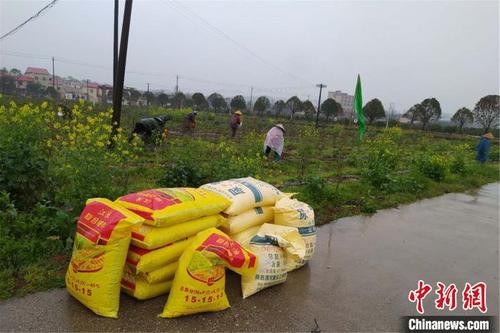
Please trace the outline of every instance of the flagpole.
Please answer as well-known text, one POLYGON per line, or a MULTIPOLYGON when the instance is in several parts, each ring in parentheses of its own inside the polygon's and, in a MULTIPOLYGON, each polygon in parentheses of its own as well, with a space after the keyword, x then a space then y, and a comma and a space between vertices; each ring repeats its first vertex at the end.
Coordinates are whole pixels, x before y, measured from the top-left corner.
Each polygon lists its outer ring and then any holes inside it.
POLYGON ((366 127, 364 114, 363 110, 362 91, 360 75, 358 74, 355 91, 354 108, 357 116, 358 130, 358 137, 359 141, 362 141, 366 131, 366 127))

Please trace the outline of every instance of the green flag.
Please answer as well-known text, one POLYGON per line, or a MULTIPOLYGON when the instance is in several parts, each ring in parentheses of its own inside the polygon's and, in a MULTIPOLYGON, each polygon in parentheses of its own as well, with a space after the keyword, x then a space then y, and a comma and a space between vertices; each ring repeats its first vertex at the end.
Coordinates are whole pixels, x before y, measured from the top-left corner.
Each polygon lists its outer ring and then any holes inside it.
POLYGON ((362 90, 361 86, 361 82, 359 74, 358 74, 356 87, 355 92, 354 105, 354 109, 356 113, 358 121, 358 126, 359 140, 362 140, 366 131, 365 118, 363 111, 362 90))

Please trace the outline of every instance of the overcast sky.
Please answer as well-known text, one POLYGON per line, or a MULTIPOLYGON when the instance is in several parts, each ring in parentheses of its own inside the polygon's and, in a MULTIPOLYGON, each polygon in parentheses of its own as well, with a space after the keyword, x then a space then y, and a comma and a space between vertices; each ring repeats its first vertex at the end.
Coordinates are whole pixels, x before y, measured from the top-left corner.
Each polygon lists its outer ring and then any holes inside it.
MULTIPOLYGON (((254 86, 254 96, 287 97, 296 94, 303 99, 309 98, 316 104, 319 90, 314 85, 321 82, 327 84, 327 91, 340 90, 353 94, 357 73, 361 75, 365 102, 377 96, 387 109, 391 103, 400 112, 428 97, 437 97, 445 114, 451 114, 463 106, 472 108, 481 96, 499 93, 499 1, 324 1, 320 2, 306 1, 207 1, 198 1, 134 0, 125 84, 143 90, 149 81, 152 89, 174 90, 177 74, 181 90, 189 92, 201 91, 206 94, 217 91, 228 97, 238 94, 250 96, 250 87, 254 86)), ((51 55, 56 58, 56 74, 107 83, 112 81, 112 45, 113 1, 59 0, 55 6, 11 36, 0 41, 0 67, 24 69, 28 66, 46 67, 51 73, 51 55)), ((0 0, 0 34, 4 34, 51 1, 0 0)), ((122 11, 124 2, 120 1, 122 11)))

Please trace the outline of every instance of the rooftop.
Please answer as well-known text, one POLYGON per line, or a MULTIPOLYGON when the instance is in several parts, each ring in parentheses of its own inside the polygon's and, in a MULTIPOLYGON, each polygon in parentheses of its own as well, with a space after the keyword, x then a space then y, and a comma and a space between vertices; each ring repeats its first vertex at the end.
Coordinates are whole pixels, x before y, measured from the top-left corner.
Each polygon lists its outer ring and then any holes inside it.
POLYGON ((43 68, 32 67, 28 67, 26 70, 25 74, 38 74, 49 75, 49 73, 47 69, 43 68))
POLYGON ((97 83, 92 83, 94 82, 85 83, 85 81, 82 85, 82 87, 86 87, 88 86, 90 88, 98 88, 99 86, 99 84, 97 83))

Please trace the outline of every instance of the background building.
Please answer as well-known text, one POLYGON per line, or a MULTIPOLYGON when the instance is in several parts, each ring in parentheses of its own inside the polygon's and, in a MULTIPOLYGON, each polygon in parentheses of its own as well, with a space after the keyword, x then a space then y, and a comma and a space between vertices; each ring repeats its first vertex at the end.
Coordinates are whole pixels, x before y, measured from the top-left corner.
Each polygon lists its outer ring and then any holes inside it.
POLYGON ((47 86, 52 86, 52 78, 47 69, 43 68, 32 67, 28 67, 26 70, 25 75, 29 77, 32 77, 34 81, 33 82, 41 85, 45 88, 49 87, 47 86))
POLYGON ((332 98, 337 102, 341 104, 344 114, 343 118, 354 118, 354 96, 347 93, 345 93, 339 90, 332 92, 328 92, 328 98, 332 98))

